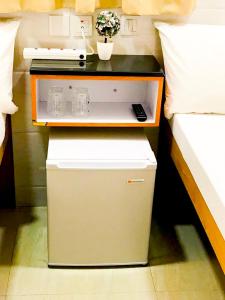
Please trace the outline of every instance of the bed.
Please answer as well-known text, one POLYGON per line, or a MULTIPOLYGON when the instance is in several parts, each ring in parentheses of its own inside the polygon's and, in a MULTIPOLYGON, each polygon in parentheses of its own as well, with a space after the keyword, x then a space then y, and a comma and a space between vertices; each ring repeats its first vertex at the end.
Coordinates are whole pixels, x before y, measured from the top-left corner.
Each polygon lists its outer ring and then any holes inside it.
POLYGON ((166 141, 169 135, 169 152, 193 204, 222 268, 225 274, 225 183, 224 179, 225 169, 225 90, 224 82, 225 74, 225 42, 224 38, 225 30, 225 25, 207 24, 170 24, 157 21, 154 26, 158 29, 162 46, 166 77, 166 99, 164 107, 165 116, 169 121, 165 122, 167 135, 163 135, 166 141))
POLYGON ((7 136, 4 137, 5 133, 5 129, 6 115, 4 114, 0 114, 0 166, 3 158, 5 148, 7 141, 7 136))
POLYGON ((201 114, 175 114, 169 124, 167 132, 170 143, 169 151, 173 161, 185 186, 188 193, 206 233, 213 248, 223 271, 225 274, 225 184, 224 180, 225 166, 225 139, 222 138, 225 136, 225 115, 201 114))
POLYGON ((0 147, 0 207, 9 208, 15 208, 15 195, 14 178, 13 157, 12 142, 11 119, 9 115, 0 115, 1 124, 0 131, 1 140, 0 147))

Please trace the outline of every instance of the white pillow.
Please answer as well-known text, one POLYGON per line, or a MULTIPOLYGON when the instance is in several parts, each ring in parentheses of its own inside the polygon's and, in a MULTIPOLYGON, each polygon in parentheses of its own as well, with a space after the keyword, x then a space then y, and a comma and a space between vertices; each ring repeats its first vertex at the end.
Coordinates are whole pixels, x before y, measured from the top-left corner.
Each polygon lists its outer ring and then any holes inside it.
POLYGON ((17 107, 15 105, 12 101, 12 83, 13 67, 14 49, 15 39, 19 23, 18 21, 1 21, 0 24, 0 113, 7 113, 11 114, 17 111, 17 107))
POLYGON ((167 118, 171 117, 173 113, 212 113, 225 114, 225 25, 199 25, 191 24, 171 25, 164 23, 156 22, 155 26, 159 31, 162 47, 165 67, 167 87, 166 88, 165 114, 167 118))

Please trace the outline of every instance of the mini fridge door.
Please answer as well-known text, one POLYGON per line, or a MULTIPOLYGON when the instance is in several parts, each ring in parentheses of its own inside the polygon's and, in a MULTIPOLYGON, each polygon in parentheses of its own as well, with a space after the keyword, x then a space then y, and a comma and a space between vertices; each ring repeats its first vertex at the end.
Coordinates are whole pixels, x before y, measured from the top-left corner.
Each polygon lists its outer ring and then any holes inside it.
POLYGON ((48 238, 49 266, 87 266, 144 264, 148 263, 148 250, 153 196, 156 164, 147 160, 139 161, 116 161, 47 161, 48 222, 48 238))

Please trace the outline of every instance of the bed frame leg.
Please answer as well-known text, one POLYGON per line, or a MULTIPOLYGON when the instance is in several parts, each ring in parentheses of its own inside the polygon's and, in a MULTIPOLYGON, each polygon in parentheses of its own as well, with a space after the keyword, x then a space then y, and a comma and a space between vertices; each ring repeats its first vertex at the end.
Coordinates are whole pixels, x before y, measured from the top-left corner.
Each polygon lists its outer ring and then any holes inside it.
POLYGON ((16 207, 15 194, 14 171, 13 153, 12 140, 11 121, 11 117, 7 115, 7 120, 8 124, 7 125, 9 130, 8 131, 8 138, 1 165, 0 166, 0 207, 3 208, 14 208, 16 207))

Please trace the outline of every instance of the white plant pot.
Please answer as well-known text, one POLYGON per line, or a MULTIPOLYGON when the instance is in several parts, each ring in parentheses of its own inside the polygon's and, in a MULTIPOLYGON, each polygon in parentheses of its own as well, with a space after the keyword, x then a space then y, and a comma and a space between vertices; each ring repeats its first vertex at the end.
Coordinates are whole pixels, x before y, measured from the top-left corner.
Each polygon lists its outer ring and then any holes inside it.
POLYGON ((113 48, 113 43, 111 42, 106 43, 98 42, 97 43, 97 49, 98 55, 100 60, 110 60, 112 54, 113 48))

